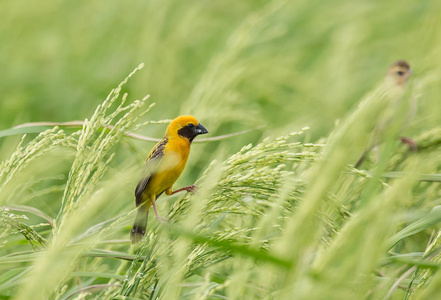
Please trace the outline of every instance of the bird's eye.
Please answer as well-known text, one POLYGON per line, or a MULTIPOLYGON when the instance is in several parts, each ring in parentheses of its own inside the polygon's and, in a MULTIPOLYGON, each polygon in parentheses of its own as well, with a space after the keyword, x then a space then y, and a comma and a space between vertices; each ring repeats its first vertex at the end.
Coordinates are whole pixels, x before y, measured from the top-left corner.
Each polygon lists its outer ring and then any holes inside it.
POLYGON ((195 127, 193 126, 195 125, 191 123, 187 125, 189 128, 195 127))
POLYGON ((404 72, 403 71, 399 71, 396 73, 400 76, 403 76, 404 74, 404 72))

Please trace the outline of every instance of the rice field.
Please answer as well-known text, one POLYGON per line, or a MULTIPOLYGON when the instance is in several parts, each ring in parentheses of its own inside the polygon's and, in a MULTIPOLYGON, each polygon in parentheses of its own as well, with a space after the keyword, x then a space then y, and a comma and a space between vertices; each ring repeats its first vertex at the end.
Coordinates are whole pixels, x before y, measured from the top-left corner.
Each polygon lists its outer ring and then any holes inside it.
POLYGON ((440 27, 441 3, 434 1, 397 0, 385 1, 219 1, 78 1, 70 3, 51 0, 36 4, 19 0, 0 3, 0 65, 0 239, 0 299, 309 299, 438 299, 441 286, 441 167, 440 60, 441 42, 440 27), (146 236, 140 244, 132 245, 128 236, 135 216, 134 188, 148 152, 163 135, 169 120, 184 114, 194 115, 210 132, 195 139, 187 166, 174 188, 196 184, 198 192, 160 197, 157 204, 160 215, 170 220, 159 224, 150 211, 146 236), (403 58, 413 69, 408 81, 398 92, 384 81, 390 65, 403 58), (417 144, 417 152, 399 141, 405 136, 417 144), (367 156, 359 168, 353 167, 364 152, 367 156))

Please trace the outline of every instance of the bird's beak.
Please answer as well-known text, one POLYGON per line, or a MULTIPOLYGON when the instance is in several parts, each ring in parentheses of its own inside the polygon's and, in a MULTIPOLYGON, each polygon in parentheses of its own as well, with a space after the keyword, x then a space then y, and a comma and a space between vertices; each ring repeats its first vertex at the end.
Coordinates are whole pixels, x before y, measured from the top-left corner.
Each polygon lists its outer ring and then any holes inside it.
POLYGON ((200 134, 204 134, 208 133, 208 131, 202 124, 198 124, 195 128, 195 132, 198 136, 200 134))

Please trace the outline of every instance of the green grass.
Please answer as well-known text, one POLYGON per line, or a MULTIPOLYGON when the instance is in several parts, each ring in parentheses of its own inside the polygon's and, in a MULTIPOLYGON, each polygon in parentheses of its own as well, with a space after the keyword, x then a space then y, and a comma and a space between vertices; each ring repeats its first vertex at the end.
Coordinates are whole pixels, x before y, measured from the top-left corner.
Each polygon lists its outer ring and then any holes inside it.
POLYGON ((299 1, 128 1, 79 1, 65 4, 50 0, 37 6, 21 0, 1 3, 0 16, 5 25, 0 31, 1 63, 0 160, 0 299, 411 299, 436 299, 441 285, 441 191, 441 118, 439 111, 441 68, 438 62, 441 41, 438 33, 440 6, 436 1, 299 1), (161 197, 158 204, 159 213, 171 221, 160 225, 150 216, 145 240, 137 246, 130 245, 129 234, 135 211, 134 190, 140 169, 153 143, 136 139, 132 133, 161 138, 168 120, 180 114, 194 114, 214 137, 248 129, 260 129, 222 139, 193 144, 189 163, 175 187, 197 183, 198 193, 161 197), (413 68, 412 81, 402 100, 392 109, 388 103, 397 99, 380 85, 390 64, 398 59, 407 59, 413 68), (383 132, 378 163, 372 152, 359 170, 352 167, 365 149, 377 120, 395 115, 383 132), (418 112, 405 131, 401 131, 407 99, 418 97, 418 112), (52 127, 41 123, 17 129, 13 126, 28 122, 65 122, 82 119, 84 125, 52 127), (419 145, 418 153, 397 142, 400 135, 412 137, 419 145), (121 83, 117 83, 141 63, 143 63, 121 83))

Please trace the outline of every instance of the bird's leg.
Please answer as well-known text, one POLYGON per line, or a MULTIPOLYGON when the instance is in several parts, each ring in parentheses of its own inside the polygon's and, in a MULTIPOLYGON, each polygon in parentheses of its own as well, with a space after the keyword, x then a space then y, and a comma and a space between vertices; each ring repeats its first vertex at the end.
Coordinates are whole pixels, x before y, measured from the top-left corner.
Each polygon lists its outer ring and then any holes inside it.
POLYGON ((401 143, 406 144, 407 144, 412 151, 416 152, 418 149, 418 147, 416 143, 413 139, 406 137, 400 137, 400 139, 401 143))
POLYGON ((172 192, 168 195, 172 195, 181 191, 185 191, 184 190, 188 192, 195 192, 197 187, 196 185, 191 185, 189 186, 183 187, 174 191, 169 191, 172 192))
POLYGON ((156 218, 159 223, 165 223, 169 221, 168 219, 160 217, 157 210, 156 206, 155 201, 156 200, 152 199, 152 206, 153 206, 156 218))

